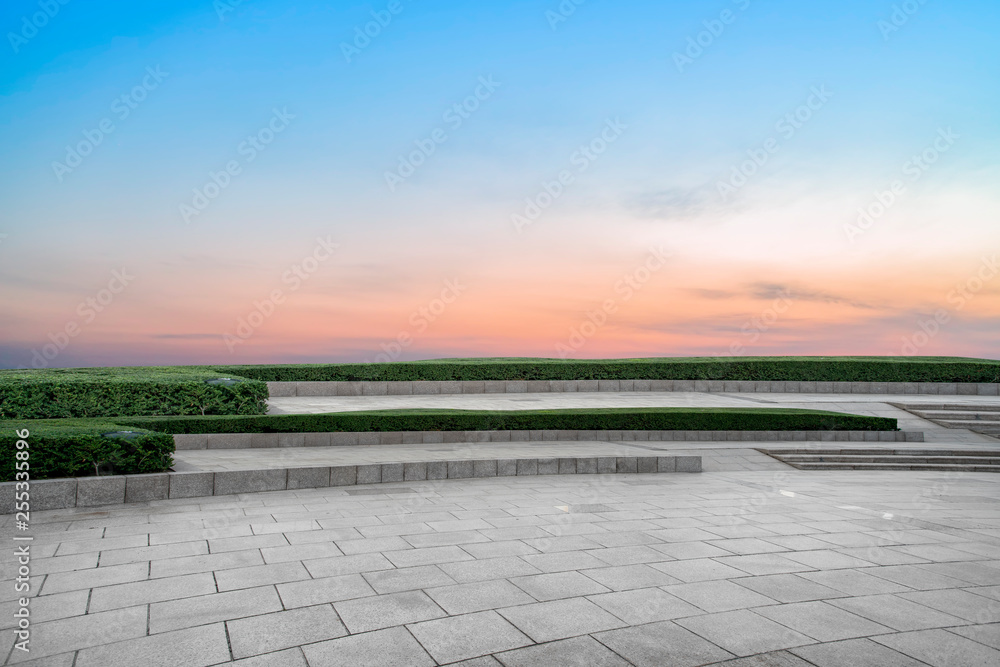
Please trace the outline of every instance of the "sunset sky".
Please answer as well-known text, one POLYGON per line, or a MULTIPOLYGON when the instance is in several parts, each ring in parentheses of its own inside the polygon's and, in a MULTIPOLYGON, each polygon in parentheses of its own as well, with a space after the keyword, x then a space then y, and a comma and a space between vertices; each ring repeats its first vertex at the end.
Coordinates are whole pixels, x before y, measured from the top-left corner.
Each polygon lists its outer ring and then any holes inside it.
POLYGON ((467 356, 601 357, 794 354, 953 355, 1000 358, 1000 5, 995 0, 807 3, 784 0, 643 1, 517 0, 508 1, 384 0, 368 2, 12 0, 0 10, 5 43, 0 48, 0 367, 407 360, 467 356))

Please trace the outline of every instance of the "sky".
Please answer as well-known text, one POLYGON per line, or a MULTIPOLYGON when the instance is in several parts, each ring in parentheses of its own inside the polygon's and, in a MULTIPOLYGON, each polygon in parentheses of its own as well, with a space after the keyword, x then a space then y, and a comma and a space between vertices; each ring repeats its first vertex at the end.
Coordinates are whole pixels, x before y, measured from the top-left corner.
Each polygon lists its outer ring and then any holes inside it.
POLYGON ((1000 41, 1000 5, 993 0, 806 3, 787 0, 640 1, 560 0, 379 0, 368 2, 11 0, 0 15, 0 363, 5 368, 228 363, 373 362, 468 356, 607 357, 797 355, 949 355, 1000 358, 1000 41))

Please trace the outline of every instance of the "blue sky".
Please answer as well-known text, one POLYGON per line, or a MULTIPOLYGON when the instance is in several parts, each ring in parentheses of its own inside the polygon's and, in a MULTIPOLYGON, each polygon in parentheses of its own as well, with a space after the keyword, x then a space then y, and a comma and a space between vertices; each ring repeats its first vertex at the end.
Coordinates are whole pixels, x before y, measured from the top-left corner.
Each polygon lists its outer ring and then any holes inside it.
MULTIPOLYGON (((876 302, 863 335, 856 349, 888 354, 940 300, 934 295, 976 271, 984 249, 997 249, 1000 48, 995 45, 1000 8, 995 2, 846 2, 822 4, 751 0, 704 2, 459 2, 400 0, 389 23, 348 61, 342 47, 393 2, 90 2, 8 2, 0 12, 6 43, 0 49, 0 170, 3 306, 11 315, 0 352, 0 364, 17 366, 68 320, 79 300, 99 289, 110 269, 124 263, 144 267, 144 277, 52 364, 246 358, 271 361, 293 346, 309 359, 362 359, 450 274, 477 277, 483 296, 469 299, 407 354, 547 352, 608 283, 593 276, 633 266, 649 244, 673 244, 679 273, 662 279, 658 291, 712 289, 740 294, 777 273, 804 293, 826 292, 838 303, 876 302), (233 354, 218 342, 283 269, 307 252, 320 234, 334 234, 346 252, 290 307, 233 354), (510 219, 614 119, 627 128, 525 235, 517 234, 510 219), (844 227, 901 173, 903 163, 932 144, 943 127, 959 137, 863 239, 846 238, 844 227), (486 312, 509 321, 541 295, 554 302, 551 323, 520 337, 478 330, 486 312), (717 185, 773 136, 780 144, 732 200, 721 201, 717 185), (385 174, 438 128, 447 138, 394 192, 387 188, 385 174), (185 218, 181 208, 233 159, 241 169, 199 215, 185 218), (831 94, 789 138, 780 137, 775 123, 804 104, 818 88, 831 94), (459 127, 448 126, 444 114, 476 91, 483 77, 498 84, 459 127), (105 121, 114 127, 71 172, 54 165, 105 121), (240 146, 268 126, 276 110, 288 121, 251 163, 240 146), (705 47, 679 70, 676 59, 699 35, 705 47), (147 88, 124 119, 121 100, 146 80, 147 88), (189 342, 165 350, 166 332, 189 342)), ((664 317, 652 302, 594 338, 581 355, 623 351, 657 354, 704 353, 726 343, 639 336, 664 317)), ((931 342, 924 352, 990 352, 978 332, 999 316, 992 282, 975 303, 976 317, 931 342)), ((842 349, 840 336, 817 338, 817 326, 860 314, 809 312, 761 351, 842 349)), ((750 300, 722 311, 683 301, 712 331, 738 325, 758 308, 750 300)))

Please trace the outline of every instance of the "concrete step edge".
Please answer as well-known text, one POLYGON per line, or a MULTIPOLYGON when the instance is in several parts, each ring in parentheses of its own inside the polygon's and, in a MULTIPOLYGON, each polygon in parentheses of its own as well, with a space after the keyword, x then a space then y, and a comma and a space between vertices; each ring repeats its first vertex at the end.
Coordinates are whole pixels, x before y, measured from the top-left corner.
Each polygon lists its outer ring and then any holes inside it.
POLYGON ((416 381, 382 382, 365 381, 349 382, 267 382, 271 398, 302 396, 372 396, 395 395, 475 394, 606 392, 705 392, 728 393, 821 393, 919 395, 969 395, 1000 396, 1000 383, 903 383, 881 382, 716 381, 704 380, 500 380, 496 381, 416 381))
POLYGON ((179 451, 203 449, 243 449, 297 447, 361 446, 415 444, 503 443, 540 441, 659 442, 695 441, 724 442, 924 442, 924 433, 920 431, 659 431, 642 430, 620 431, 558 430, 525 430, 521 431, 440 431, 366 432, 195 434, 174 435, 175 448, 179 451))
MULTIPOLYGON (((155 503, 172 499, 232 495, 263 492, 336 487, 353 487, 380 483, 442 481, 458 479, 566 474, 693 473, 702 472, 702 456, 530 458, 524 457, 415 462, 344 466, 319 466, 228 471, 201 471, 39 480, 30 482, 31 507, 33 511, 138 503, 155 503)), ((15 506, 15 482, 0 483, 0 514, 12 514, 15 506)))

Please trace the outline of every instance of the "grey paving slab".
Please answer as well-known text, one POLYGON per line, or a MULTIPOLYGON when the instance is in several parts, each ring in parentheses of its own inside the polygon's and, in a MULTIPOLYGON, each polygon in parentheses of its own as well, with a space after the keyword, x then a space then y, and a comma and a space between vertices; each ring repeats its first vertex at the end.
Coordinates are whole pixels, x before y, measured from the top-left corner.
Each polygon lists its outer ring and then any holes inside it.
POLYGON ((949 628, 949 632, 968 638, 996 649, 1000 649, 1000 623, 992 623, 978 625, 949 628))
POLYGON ((382 594, 425 589, 440 586, 448 586, 456 583, 454 579, 449 576, 436 565, 419 566, 399 568, 365 573, 363 577, 377 594, 382 594))
MULTIPOLYGON (((183 598, 206 595, 216 592, 216 583, 211 573, 200 573, 190 575, 97 587, 90 592, 89 609, 91 613, 183 598)), ((39 601, 49 597, 58 598, 62 596, 45 596, 39 601)))
POLYGON ((361 665, 370 664, 385 667, 433 667, 436 663, 410 633, 404 627, 395 627, 307 645, 302 648, 310 667, 342 667, 348 665, 361 665))
POLYGON ((74 590, 95 588, 122 583, 146 580, 149 574, 149 564, 145 563, 130 564, 55 573, 47 575, 40 593, 47 595, 74 590))
POLYGON ((334 605, 340 617, 352 634, 397 626, 442 617, 447 614, 422 591, 410 591, 339 602, 334 605))
POLYGON ((761 594, 728 580, 715 580, 692 583, 664 586, 664 590, 677 597, 690 603, 707 612, 722 612, 776 604, 776 600, 761 594))
POLYGON ((814 639, 748 610, 736 611, 679 619, 675 622, 739 657, 813 643, 814 639))
POLYGON ((219 591, 226 591, 259 586, 305 580, 310 578, 310 573, 300 561, 229 569, 215 572, 214 575, 219 591))
POLYGON ((75 662, 77 667, 132 667, 139 664, 145 667, 175 667, 182 664, 188 667, 205 667, 229 661, 230 655, 223 623, 217 623, 188 629, 87 648, 80 651, 75 662))
POLYGON ((906 592, 912 590, 907 586, 876 576, 867 573, 870 569, 862 570, 855 570, 847 569, 845 570, 803 572, 798 575, 803 578, 848 595, 859 596, 886 593, 906 592))
POLYGON ((794 648, 789 650, 819 667, 841 667, 845 665, 877 665, 881 667, 920 667, 926 664, 868 639, 854 639, 827 643, 794 648))
POLYGON ((231 644, 233 656, 238 659, 276 651, 304 644, 345 636, 347 631, 331 605, 317 605, 234 620, 226 623, 231 644))
POLYGON ((921 630, 871 638, 877 642, 906 655, 936 667, 954 666, 993 665, 1000 663, 1000 651, 962 636, 943 630, 921 630))
POLYGON ((301 648, 297 647, 234 661, 231 664, 235 667, 309 667, 301 648))
POLYGON ((383 554, 362 554, 310 560, 303 563, 311 576, 315 578, 321 578, 339 575, 369 572, 391 569, 395 566, 383 554))
POLYGON ((627 624, 588 600, 579 598, 551 601, 502 609, 498 612, 536 642, 544 642, 622 627, 627 624))
POLYGON ((540 574, 542 572, 519 557, 510 556, 478 560, 466 560, 466 562, 450 562, 440 565, 441 569, 456 581, 462 583, 540 574))
POLYGON ((661 667, 665 665, 675 665, 679 667, 692 667, 723 661, 734 656, 734 654, 672 622, 660 622, 595 634, 594 638, 637 667, 661 667))
MULTIPOLYGON (((83 590, 32 598, 29 604, 30 612, 30 619, 32 623, 40 623, 83 615, 87 611, 90 591, 83 590)), ((0 630, 16 627, 19 619, 13 615, 20 610, 19 600, 12 600, 7 602, 0 603, 0 630)), ((108 609, 92 609, 92 611, 105 611, 108 609)))
POLYGON ((678 583, 678 580, 664 573, 645 564, 630 565, 581 569, 581 573, 613 591, 620 591, 658 586, 663 586, 678 583))
MULTIPOLYGON (((1000 477, 971 473, 956 480, 935 472, 874 473, 735 470, 695 475, 535 476, 403 481, 384 489, 350 487, 305 488, 214 498, 157 500, 147 504, 33 511, 36 621, 37 628, 72 621, 41 659, 59 664, 113 645, 126 665, 132 652, 145 661, 147 639, 258 619, 259 625, 237 639, 260 642, 235 664, 304 667, 304 650, 356 638, 358 646, 375 633, 394 628, 397 645, 421 646, 403 625, 496 612, 533 641, 547 642, 458 660, 467 667, 497 667, 502 659, 551 659, 554 643, 566 641, 566 664, 573 664, 574 647, 594 646, 586 636, 635 635, 608 653, 634 664, 672 664, 661 656, 664 636, 677 637, 670 647, 678 664, 704 664, 730 659, 734 651, 755 650, 735 665, 858 664, 909 664, 929 646, 954 644, 953 664, 975 664, 996 657, 969 647, 997 648, 1000 557, 1000 477), (509 580, 540 575, 586 578, 604 591, 538 603, 509 580), (360 629, 350 638, 330 623, 302 621, 289 636, 283 614, 326 608, 331 620, 342 606, 360 629), (136 611, 134 636, 88 632, 96 616, 136 611), (716 654, 683 661, 685 643, 716 654), (814 636, 838 636, 868 632, 857 638, 820 643, 814 636), (905 645, 888 647, 888 638, 905 636, 905 645), (410 552, 422 552, 413 563, 401 561, 410 552), (760 541, 784 550, 767 554, 760 541)), ((563 459, 562 443, 506 443, 506 447, 552 447, 538 458, 563 459)), ((433 664, 421 647, 398 659, 404 664, 433 664)), ((0 588, 0 614, 12 609, 12 585, 0 588)), ((643 443, 642 447, 708 447, 714 443, 643 443)), ((0 640, 12 639, 9 624, 0 626, 0 640)), ((315 657, 337 665, 333 651, 315 657)), ((636 448, 625 456, 647 456, 649 451, 636 448)), ((622 448, 621 442, 586 445, 622 448)), ((454 449, 440 453, 454 461, 454 449)))
POLYGON ((506 667, 533 667, 541 665, 556 667, 629 667, 630 664, 590 636, 572 638, 505 652, 495 655, 496 659, 506 667))
POLYGON ((702 610, 667 592, 658 588, 645 588, 588 596, 588 599, 620 619, 631 625, 638 625, 652 622, 668 620, 701 614, 702 610))
POLYGON ((484 611, 415 623, 408 626, 409 630, 425 649, 440 663, 444 664, 527 646, 534 643, 504 618, 494 611, 484 611))
MULTIPOLYGON (((956 618, 982 624, 1000 622, 1000 605, 989 598, 975 593, 976 589, 968 590, 951 589, 898 594, 898 597, 947 614, 951 618, 956 618)), ((956 625, 959 623, 950 623, 946 625, 956 625)))
POLYGON ((146 636, 146 607, 139 606, 129 608, 79 616, 31 625, 30 652, 13 651, 9 662, 13 664, 60 654, 74 650, 85 649, 146 636))
POLYGON ((890 632, 891 628, 882 625, 862 616, 848 612, 824 601, 812 601, 772 606, 758 607, 754 612, 817 640, 825 642, 861 637, 890 632))
POLYGON ((354 574, 316 579, 308 579, 277 584, 276 588, 284 608, 288 609, 340 601, 350 599, 375 595, 375 591, 361 575, 354 574))
MULTIPOLYGON (((900 595, 889 595, 861 596, 831 600, 830 604, 867 618, 899 631, 919 630, 960 625, 964 623, 964 619, 936 610, 931 606, 900 595)), ((938 595, 937 591, 929 593, 932 597, 938 595)), ((985 608, 985 599, 979 598, 985 608)))
POLYGON ((652 567, 677 580, 688 583, 693 582, 720 579, 727 579, 746 575, 744 571, 730 566, 713 559, 705 558, 677 561, 671 561, 651 564, 652 567))
POLYGON ((517 577, 510 580, 513 584, 538 601, 545 601, 610 592, 608 588, 602 585, 578 572, 570 571, 517 577))
POLYGON ((477 582, 428 588, 425 592, 443 609, 450 615, 455 615, 532 603, 536 600, 506 579, 477 582))
POLYGON ((271 612, 281 611, 283 607, 277 592, 273 586, 263 586, 201 596, 154 603, 149 606, 149 635, 225 621, 271 612))
POLYGON ((799 602, 843 597, 847 594, 837 589, 820 584, 795 574, 777 574, 752 577, 743 577, 731 581, 736 584, 782 603, 799 602))

